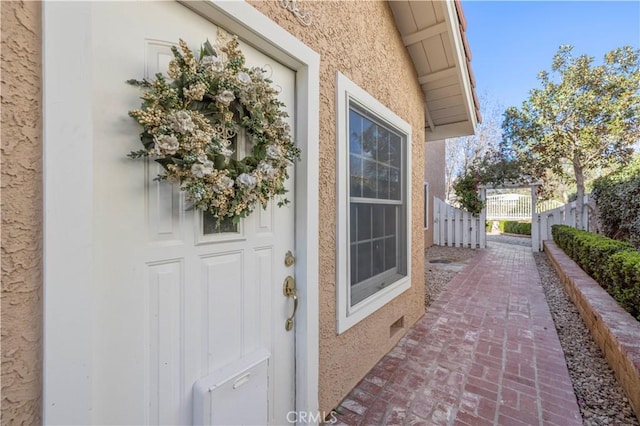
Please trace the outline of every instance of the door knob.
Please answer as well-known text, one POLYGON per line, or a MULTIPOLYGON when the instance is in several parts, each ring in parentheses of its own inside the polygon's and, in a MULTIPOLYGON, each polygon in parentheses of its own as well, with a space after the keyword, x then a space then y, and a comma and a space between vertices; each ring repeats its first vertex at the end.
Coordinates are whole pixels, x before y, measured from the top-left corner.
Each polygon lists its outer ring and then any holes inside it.
POLYGON ((288 331, 292 330, 294 325, 294 318, 296 314, 298 307, 298 301, 295 283, 294 277, 288 275, 285 279, 283 286, 283 292, 285 296, 293 299, 294 305, 293 312, 290 317, 286 320, 285 329, 288 331))

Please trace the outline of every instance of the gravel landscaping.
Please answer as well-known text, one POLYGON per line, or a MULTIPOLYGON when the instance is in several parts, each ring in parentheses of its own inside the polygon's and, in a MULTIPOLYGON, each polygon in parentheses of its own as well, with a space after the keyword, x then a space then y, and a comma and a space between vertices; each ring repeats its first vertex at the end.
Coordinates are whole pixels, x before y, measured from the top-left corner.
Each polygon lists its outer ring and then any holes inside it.
MULTIPOLYGON (((534 253, 544 291, 560 340, 585 426, 609 425, 640 426, 640 422, 635 416, 624 393, 598 347, 591 337, 578 312, 564 291, 558 276, 544 253, 534 253)), ((427 308, 449 282, 478 251, 465 248, 459 248, 432 246, 425 250, 425 304, 427 308)), ((490 242, 524 245, 531 245, 531 239, 511 236, 488 235, 486 239, 490 242)))
POLYGON ((565 292, 555 271, 544 253, 534 253, 536 261, 547 300, 566 359, 570 375, 584 422, 585 426, 606 425, 640 425, 622 389, 618 384, 613 372, 604 358, 600 349, 591 337, 578 312, 565 292))

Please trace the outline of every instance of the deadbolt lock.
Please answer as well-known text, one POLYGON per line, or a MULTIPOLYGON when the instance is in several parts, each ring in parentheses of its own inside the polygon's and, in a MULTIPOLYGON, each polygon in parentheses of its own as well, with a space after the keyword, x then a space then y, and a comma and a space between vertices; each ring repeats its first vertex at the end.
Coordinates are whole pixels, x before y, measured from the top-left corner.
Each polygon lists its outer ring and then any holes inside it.
POLYGON ((295 262, 295 257, 290 250, 285 254, 285 258, 284 263, 286 267, 288 267, 292 266, 295 262))

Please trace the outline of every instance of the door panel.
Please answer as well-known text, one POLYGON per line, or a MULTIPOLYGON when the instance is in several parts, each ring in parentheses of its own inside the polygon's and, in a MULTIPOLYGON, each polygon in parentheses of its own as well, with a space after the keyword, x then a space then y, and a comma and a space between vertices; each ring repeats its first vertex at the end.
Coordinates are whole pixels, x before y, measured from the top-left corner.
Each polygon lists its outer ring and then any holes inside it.
MULTIPOLYGON (((282 292, 283 279, 294 272, 283 264, 286 250, 294 250, 294 182, 287 181, 289 207, 279 208, 270 203, 266 210, 260 208, 239 224, 237 232, 205 234, 205 224, 200 212, 186 209, 184 198, 175 186, 153 180, 162 169, 152 161, 134 161, 125 157, 129 151, 139 149, 139 127, 127 114, 129 110, 140 107, 139 90, 124 83, 127 79, 152 76, 165 70, 171 58, 170 48, 181 37, 195 50, 207 39, 215 42, 218 34, 216 26, 177 3, 169 2, 92 3, 93 82, 94 168, 94 240, 95 288, 93 360, 93 414, 95 424, 190 424, 192 419, 193 386, 196 381, 242 363, 260 351, 268 353, 268 415, 272 424, 286 424, 286 413, 294 408, 294 333, 285 331, 285 321, 292 308, 282 292)), ((295 73, 241 42, 249 66, 266 67, 280 90, 279 99, 289 107, 290 125, 294 127, 295 73)), ((246 402, 243 409, 251 410, 250 402, 246 402)))

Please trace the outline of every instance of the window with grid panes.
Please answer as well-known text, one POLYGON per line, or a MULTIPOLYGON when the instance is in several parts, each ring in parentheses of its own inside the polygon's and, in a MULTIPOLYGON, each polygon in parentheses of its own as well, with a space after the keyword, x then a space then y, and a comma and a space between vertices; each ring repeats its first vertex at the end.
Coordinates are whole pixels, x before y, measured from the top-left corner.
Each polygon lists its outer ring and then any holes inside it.
POLYGON ((411 287, 411 269, 407 266, 411 243, 411 198, 407 196, 411 191, 410 177, 411 161, 412 126, 339 71, 336 75, 337 180, 337 232, 336 293, 337 333, 342 333, 385 305, 411 287))
POLYGON ((405 246, 406 223, 403 169, 406 136, 365 109, 354 102, 349 102, 348 124, 349 144, 349 208, 350 254, 349 258, 350 280, 350 305, 354 306, 406 275, 407 261, 405 246))

